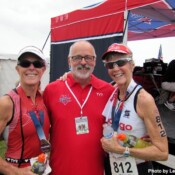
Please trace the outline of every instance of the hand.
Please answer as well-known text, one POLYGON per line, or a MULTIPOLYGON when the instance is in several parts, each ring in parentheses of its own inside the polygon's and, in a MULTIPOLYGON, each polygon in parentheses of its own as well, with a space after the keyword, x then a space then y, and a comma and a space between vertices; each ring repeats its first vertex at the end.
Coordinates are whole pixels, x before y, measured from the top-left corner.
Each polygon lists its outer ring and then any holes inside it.
POLYGON ((4 175, 36 175, 36 174, 32 172, 32 167, 30 166, 24 168, 20 168, 13 166, 10 165, 10 168, 6 171, 3 172, 4 175))
POLYGON ((122 153, 121 154, 125 151, 123 151, 124 149, 119 143, 116 136, 117 136, 117 133, 113 133, 115 134, 111 137, 113 138, 107 139, 103 137, 101 140, 102 145, 102 149, 103 147, 104 151, 109 152, 120 153, 118 154, 122 153))
POLYGON ((19 168, 19 175, 36 175, 36 174, 32 172, 32 167, 30 165, 29 167, 21 168, 19 168))
POLYGON ((67 77, 70 72, 66 72, 61 76, 60 75, 59 80, 66 81, 67 79, 67 77))

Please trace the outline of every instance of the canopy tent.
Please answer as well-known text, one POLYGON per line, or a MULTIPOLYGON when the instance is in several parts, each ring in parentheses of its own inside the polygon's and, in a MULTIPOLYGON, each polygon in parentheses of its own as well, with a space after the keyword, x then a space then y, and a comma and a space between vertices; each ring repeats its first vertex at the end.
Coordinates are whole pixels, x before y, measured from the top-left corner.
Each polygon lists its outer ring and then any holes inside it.
MULTIPOLYGON (((171 24, 173 20, 172 9, 169 15, 164 15, 165 8, 167 9, 168 7, 165 1, 155 0, 145 0, 141 3, 140 0, 116 0, 106 0, 75 11, 58 16, 51 19, 51 28, 52 32, 51 35, 51 39, 52 43, 54 42, 58 42, 62 41, 75 39, 83 37, 83 38, 91 36, 102 36, 110 34, 117 35, 116 33, 121 33, 123 36, 124 24, 124 10, 130 10, 128 21, 129 23, 129 32, 133 35, 135 35, 131 33, 139 33, 147 31, 153 29, 153 27, 158 27, 153 24, 153 20, 150 16, 155 17, 156 21, 154 22, 159 23, 159 27, 160 26, 166 23, 160 23, 166 17, 172 20, 168 21, 166 18, 167 23, 171 24), (158 15, 155 10, 161 10, 161 17, 157 17, 158 15), (149 16, 144 16, 148 11, 149 16), (159 8, 164 7, 163 10, 159 8)), ((175 7, 175 2, 173 3, 175 7)), ((134 39, 132 35, 132 40, 134 39)))
POLYGON ((130 11, 129 15, 128 24, 128 40, 130 41, 135 40, 146 39, 155 38, 170 37, 175 36, 175 1, 173 0, 162 0, 155 3, 150 4, 146 6, 137 8, 130 11))
MULTIPOLYGON (((175 36, 173 25, 174 14, 173 7, 175 3, 171 0, 163 1, 165 0, 145 0, 141 2, 140 0, 107 0, 97 3, 81 9, 55 17, 51 19, 51 57, 50 82, 56 79, 66 71, 68 71, 67 58, 69 48, 72 43, 76 40, 82 39, 89 40, 95 47, 97 53, 97 57, 100 58, 103 53, 111 43, 116 42, 123 42, 124 34, 128 33, 128 40, 134 40, 157 37, 175 36), (171 11, 168 14, 172 18, 166 17, 167 13, 161 12, 162 15, 155 14, 156 10, 160 14, 159 9, 163 8, 167 8, 171 11), (124 18, 124 11, 129 11, 128 20, 128 32, 124 18), (166 31, 166 35, 161 32, 157 32, 161 29, 165 29, 163 30, 166 31), (171 27, 171 32, 167 32, 167 27, 170 31, 170 25, 171 27), (144 16, 148 14, 148 17, 144 16), (143 14, 141 13, 142 11, 143 8, 143 14)), ((97 65, 94 74, 100 78, 105 80, 110 81, 110 80, 106 72, 100 59, 97 59, 97 65)))

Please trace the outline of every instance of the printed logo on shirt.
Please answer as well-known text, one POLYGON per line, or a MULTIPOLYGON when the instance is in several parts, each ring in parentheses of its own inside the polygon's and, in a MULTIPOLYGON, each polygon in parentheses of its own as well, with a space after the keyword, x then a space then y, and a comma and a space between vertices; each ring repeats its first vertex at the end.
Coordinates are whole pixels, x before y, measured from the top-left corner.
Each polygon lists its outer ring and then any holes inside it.
POLYGON ((65 105, 67 105, 70 101, 71 103, 71 97, 68 96, 70 95, 61 95, 58 101, 64 104, 65 105))
POLYGON ((129 110, 125 110, 124 112, 124 116, 122 117, 129 118, 130 116, 130 111, 129 110))
POLYGON ((96 95, 100 97, 104 96, 103 95, 103 93, 97 92, 96 95))
POLYGON ((120 121, 119 126, 120 130, 125 131, 126 130, 127 131, 131 131, 133 129, 132 126, 133 125, 122 123, 120 121))

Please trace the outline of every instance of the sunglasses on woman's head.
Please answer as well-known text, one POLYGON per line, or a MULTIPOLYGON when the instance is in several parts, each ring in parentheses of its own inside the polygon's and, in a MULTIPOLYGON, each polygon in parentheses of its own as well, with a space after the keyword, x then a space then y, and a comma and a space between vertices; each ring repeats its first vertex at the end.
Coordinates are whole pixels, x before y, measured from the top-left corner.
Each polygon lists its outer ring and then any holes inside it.
POLYGON ((121 67, 127 64, 127 62, 131 61, 133 59, 129 58, 121 58, 121 59, 114 62, 105 62, 104 65, 107 69, 112 69, 116 66, 121 67))
POLYGON ((45 66, 44 62, 38 60, 34 61, 24 60, 22 60, 18 62, 18 66, 19 64, 21 67, 28 68, 32 63, 34 67, 37 68, 41 68, 45 66))

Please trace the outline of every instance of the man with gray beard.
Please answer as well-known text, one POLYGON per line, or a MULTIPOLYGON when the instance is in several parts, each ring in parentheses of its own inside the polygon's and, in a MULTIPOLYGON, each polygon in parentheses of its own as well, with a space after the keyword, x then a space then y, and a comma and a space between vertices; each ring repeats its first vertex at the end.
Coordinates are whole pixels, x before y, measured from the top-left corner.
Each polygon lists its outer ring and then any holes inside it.
POLYGON ((67 76, 66 81, 58 80, 49 84, 44 91, 44 100, 50 114, 51 124, 51 133, 50 140, 52 147, 50 161, 52 171, 51 175, 100 175, 104 175, 104 161, 105 153, 101 146, 100 140, 102 136, 102 126, 105 121, 102 112, 108 99, 115 88, 106 82, 97 78, 93 74, 94 68, 96 64, 96 54, 94 48, 90 42, 81 40, 74 43, 70 48, 68 58, 68 62, 71 72, 67 76))

